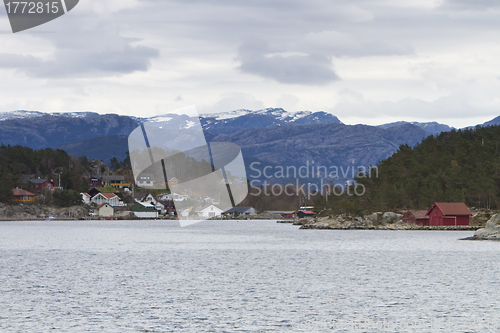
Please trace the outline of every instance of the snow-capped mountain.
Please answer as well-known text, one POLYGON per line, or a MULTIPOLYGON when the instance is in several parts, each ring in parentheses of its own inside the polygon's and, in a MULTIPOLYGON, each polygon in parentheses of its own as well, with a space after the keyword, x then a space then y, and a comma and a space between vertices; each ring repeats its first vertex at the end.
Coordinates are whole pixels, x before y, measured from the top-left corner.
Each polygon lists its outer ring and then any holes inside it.
POLYGON ((339 119, 333 115, 322 111, 317 112, 305 111, 290 112, 280 108, 269 108, 261 110, 255 111, 243 109, 227 112, 206 114, 199 115, 199 119, 185 115, 171 114, 167 114, 146 118, 138 118, 134 117, 134 120, 141 124, 147 122, 162 123, 163 128, 177 129, 180 128, 189 128, 195 125, 199 121, 204 130, 214 134, 228 134, 243 130, 255 128, 272 128, 287 125, 301 125, 324 124, 341 123, 339 119))
POLYGON ((208 114, 204 114, 199 117, 203 128, 210 133, 225 134, 234 133, 243 130, 255 128, 271 128, 289 125, 335 124, 342 122, 334 115, 321 111, 317 112, 305 111, 290 112, 286 111, 281 108, 268 108, 263 110, 253 111, 243 109, 229 112, 208 114))
POLYGON ((54 112, 50 113, 37 111, 15 110, 17 111, 0 112, 0 121, 10 120, 15 119, 27 119, 37 117, 47 116, 47 115, 60 117, 81 118, 90 118, 99 116, 99 114, 94 112, 54 112))
POLYGON ((438 134, 442 132, 446 132, 451 130, 454 128, 449 126, 448 125, 435 122, 415 122, 399 121, 397 122, 389 123, 377 126, 384 129, 409 124, 415 125, 421 128, 426 132, 432 134, 438 134))

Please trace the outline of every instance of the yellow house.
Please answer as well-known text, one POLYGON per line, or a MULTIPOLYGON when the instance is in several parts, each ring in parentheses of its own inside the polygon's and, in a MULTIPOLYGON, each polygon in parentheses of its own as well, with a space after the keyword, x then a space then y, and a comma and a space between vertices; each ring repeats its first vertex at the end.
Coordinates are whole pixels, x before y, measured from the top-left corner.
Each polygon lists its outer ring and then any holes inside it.
POLYGON ((15 202, 34 202, 35 200, 35 194, 34 194, 23 189, 17 188, 13 189, 12 190, 15 202))
POLYGON ((179 180, 175 177, 170 178, 167 182, 167 184, 169 188, 175 187, 179 184, 179 180))

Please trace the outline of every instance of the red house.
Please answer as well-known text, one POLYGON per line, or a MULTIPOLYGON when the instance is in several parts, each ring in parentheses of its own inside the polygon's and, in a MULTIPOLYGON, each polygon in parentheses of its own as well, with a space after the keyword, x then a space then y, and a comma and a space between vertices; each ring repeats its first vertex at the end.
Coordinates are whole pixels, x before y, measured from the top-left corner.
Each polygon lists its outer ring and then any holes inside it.
POLYGON ((428 210, 426 214, 429 218, 429 225, 433 226, 448 225, 469 225, 469 217, 473 215, 464 203, 434 203, 432 207, 428 210))
POLYGON ((402 218, 402 221, 406 223, 411 223, 419 225, 429 225, 429 218, 430 217, 426 216, 427 211, 425 210, 410 210, 404 214, 402 218))

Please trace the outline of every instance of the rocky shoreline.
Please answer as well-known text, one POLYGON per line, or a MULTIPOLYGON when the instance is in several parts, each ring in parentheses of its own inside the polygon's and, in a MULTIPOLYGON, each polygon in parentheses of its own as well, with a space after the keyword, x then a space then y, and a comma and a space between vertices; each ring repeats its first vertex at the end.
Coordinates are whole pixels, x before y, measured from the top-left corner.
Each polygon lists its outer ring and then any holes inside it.
POLYGON ((9 205, 0 203, 0 220, 7 221, 30 220, 42 220, 49 219, 66 220, 83 219, 89 217, 89 212, 88 208, 80 206, 75 206, 64 208, 59 208, 51 206, 35 204, 21 204, 9 205))
POLYGON ((462 230, 466 231, 475 230, 482 228, 481 226, 472 225, 464 226, 422 226, 411 223, 405 223, 401 221, 402 214, 390 212, 384 213, 374 213, 365 217, 353 217, 346 214, 340 215, 336 217, 318 217, 313 218, 309 217, 296 220, 284 221, 279 221, 279 223, 291 223, 294 225, 300 225, 300 229, 338 230, 462 230))
POLYGON ((484 228, 478 229, 472 237, 465 238, 462 240, 481 240, 500 241, 500 214, 495 214, 489 219, 484 228))

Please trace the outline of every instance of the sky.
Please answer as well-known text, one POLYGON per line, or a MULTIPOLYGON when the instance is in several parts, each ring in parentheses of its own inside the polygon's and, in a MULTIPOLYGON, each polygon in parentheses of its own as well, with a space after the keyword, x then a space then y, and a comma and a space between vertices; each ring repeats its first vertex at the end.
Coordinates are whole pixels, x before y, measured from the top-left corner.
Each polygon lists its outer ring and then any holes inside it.
POLYGON ((189 105, 196 105, 199 113, 225 112, 240 109, 257 110, 270 107, 280 107, 288 111, 325 111, 335 115, 346 124, 381 124, 400 120, 425 122, 438 121, 458 128, 482 123, 500 115, 500 1, 495 0, 228 0, 81 0, 74 9, 53 21, 13 35, 4 6, 0 8, 0 111, 27 110, 50 112, 90 111, 147 117, 169 113, 189 105))

